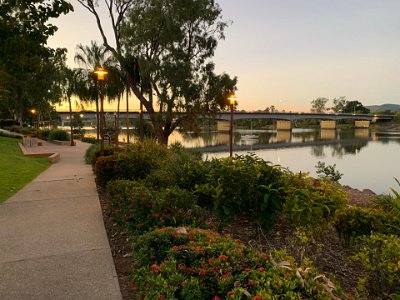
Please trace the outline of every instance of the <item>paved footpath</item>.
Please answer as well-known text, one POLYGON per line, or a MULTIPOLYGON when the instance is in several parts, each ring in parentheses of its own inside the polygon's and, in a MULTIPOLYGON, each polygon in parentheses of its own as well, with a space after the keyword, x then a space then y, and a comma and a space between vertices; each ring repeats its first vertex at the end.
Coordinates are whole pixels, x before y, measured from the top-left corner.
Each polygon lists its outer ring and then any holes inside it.
POLYGON ((75 147, 54 145, 45 143, 42 147, 31 148, 33 152, 60 152, 60 160, 51 166, 28 185, 1 205, 0 203, 0 299, 75 299, 122 299, 117 277, 102 217, 101 209, 91 167, 84 164, 84 153, 89 145, 78 141, 75 147))

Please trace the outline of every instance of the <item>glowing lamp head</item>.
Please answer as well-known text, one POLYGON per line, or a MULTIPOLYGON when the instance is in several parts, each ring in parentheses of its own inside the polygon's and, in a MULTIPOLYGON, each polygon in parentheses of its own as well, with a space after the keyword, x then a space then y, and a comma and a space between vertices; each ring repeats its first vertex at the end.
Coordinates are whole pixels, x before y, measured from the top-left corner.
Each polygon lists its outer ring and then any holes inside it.
POLYGON ((31 109, 30 111, 32 114, 36 114, 36 110, 35 109, 31 109))
POLYGON ((98 75, 97 76, 97 79, 100 81, 104 80, 106 75, 109 73, 103 68, 101 67, 96 67, 95 72, 94 70, 94 74, 98 75))
POLYGON ((230 105, 234 105, 236 101, 236 97, 235 94, 231 94, 228 98, 229 102, 230 105))

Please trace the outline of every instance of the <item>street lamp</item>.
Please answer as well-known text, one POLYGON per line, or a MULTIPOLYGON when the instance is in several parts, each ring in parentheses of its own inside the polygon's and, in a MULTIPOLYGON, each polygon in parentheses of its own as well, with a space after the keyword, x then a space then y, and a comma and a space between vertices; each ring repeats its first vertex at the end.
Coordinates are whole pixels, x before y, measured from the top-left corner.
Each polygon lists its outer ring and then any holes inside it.
POLYGON ((37 116, 37 120, 35 120, 35 116, 37 113, 36 109, 32 108, 31 110, 30 108, 30 111, 32 115, 32 120, 35 133, 36 134, 38 134, 39 116, 37 116))
POLYGON ((233 147, 233 113, 234 105, 236 101, 236 97, 234 93, 228 97, 228 98, 230 106, 230 128, 229 133, 230 151, 230 157, 232 157, 233 147))
POLYGON ((100 138, 101 136, 100 145, 100 154, 104 156, 104 104, 103 106, 104 100, 104 90, 103 92, 105 76, 109 73, 103 68, 101 67, 96 67, 94 74, 96 74, 99 82, 100 92, 100 138))

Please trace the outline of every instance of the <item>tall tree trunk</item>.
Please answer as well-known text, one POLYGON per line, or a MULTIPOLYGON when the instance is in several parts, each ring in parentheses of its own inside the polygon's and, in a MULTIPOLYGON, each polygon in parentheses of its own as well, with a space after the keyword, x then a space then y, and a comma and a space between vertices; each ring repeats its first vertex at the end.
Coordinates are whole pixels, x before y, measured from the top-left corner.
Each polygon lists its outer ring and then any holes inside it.
POLYGON ((126 130, 127 138, 127 142, 128 144, 130 140, 129 133, 129 126, 130 128, 129 119, 129 86, 127 86, 126 93, 126 130))
POLYGON ((99 109, 99 100, 97 95, 96 97, 96 101, 95 99, 96 107, 96 139, 98 143, 99 141, 99 130, 100 126, 99 109))
POLYGON ((119 137, 119 131, 120 109, 121 95, 118 95, 117 110, 115 126, 116 141, 115 142, 116 147, 118 147, 119 137))
POLYGON ((72 108, 71 99, 69 95, 68 97, 69 109, 70 125, 70 146, 74 146, 73 131, 72 112, 72 108))

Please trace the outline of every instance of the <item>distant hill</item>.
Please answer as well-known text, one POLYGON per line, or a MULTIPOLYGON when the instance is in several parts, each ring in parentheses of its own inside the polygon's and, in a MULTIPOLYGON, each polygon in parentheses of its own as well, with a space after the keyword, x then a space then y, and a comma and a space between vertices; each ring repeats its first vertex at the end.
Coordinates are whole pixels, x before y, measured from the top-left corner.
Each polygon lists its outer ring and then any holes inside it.
POLYGON ((396 104, 382 104, 384 105, 380 105, 364 106, 369 109, 370 109, 371 113, 373 113, 379 111, 389 110, 394 111, 400 110, 400 105, 396 104))

